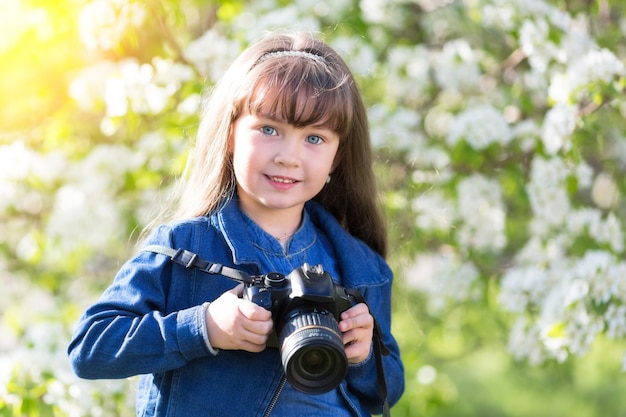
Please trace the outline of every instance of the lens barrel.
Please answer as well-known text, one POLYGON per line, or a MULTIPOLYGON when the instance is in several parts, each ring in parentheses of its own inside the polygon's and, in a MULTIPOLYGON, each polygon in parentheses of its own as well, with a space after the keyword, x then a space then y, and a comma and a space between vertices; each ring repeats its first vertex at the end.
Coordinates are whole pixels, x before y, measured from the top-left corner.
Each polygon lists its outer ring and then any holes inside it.
POLYGON ((337 387, 345 377, 348 369, 348 364, 344 349, 342 338, 337 322, 331 313, 324 311, 309 311, 299 309, 290 313, 280 332, 280 338, 279 343, 282 362, 287 379, 293 387, 302 392, 310 394, 319 394, 327 392, 337 387))

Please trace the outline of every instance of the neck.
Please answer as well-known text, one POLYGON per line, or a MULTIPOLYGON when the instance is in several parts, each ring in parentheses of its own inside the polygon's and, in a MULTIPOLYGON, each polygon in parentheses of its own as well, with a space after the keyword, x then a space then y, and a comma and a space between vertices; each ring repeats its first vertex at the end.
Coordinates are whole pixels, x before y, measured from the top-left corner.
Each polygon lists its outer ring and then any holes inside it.
POLYGON ((266 224, 259 223, 257 220, 253 219, 264 230, 275 238, 280 242, 285 242, 289 240, 297 231, 300 226, 300 218, 297 223, 290 223, 276 224, 274 223, 270 225, 266 224))
POLYGON ((296 232, 282 236, 274 236, 274 237, 280 244, 284 246, 287 243, 287 241, 288 243, 295 233, 296 232))
POLYGON ((293 207, 281 210, 277 209, 260 209, 254 206, 249 206, 240 200, 239 203, 240 209, 262 229, 266 232, 274 237, 280 242, 285 242, 294 235, 300 226, 302 219, 302 215, 303 207, 293 207))

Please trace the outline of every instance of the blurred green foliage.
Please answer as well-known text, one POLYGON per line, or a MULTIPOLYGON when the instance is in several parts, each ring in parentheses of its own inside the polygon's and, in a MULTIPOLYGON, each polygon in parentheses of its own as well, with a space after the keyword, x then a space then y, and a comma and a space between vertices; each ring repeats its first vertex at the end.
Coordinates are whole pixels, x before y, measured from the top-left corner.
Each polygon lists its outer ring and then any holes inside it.
MULTIPOLYGON (((231 49, 207 58, 209 68, 215 71, 262 31, 282 27, 304 27, 321 31, 329 42, 335 42, 355 72, 368 107, 383 114, 371 124, 377 152, 376 168, 389 225, 392 265, 396 271, 393 324, 406 368, 406 394, 391 412, 394 417, 496 416, 501 417, 570 417, 626 416, 626 378, 619 365, 626 347, 623 337, 597 336, 587 355, 570 355, 561 363, 551 358, 536 366, 514 358, 509 351, 509 334, 517 315, 503 310, 498 300, 502 275, 515 263, 516 257, 534 232, 529 226, 534 210, 527 188, 533 160, 539 156, 550 158, 537 130, 553 104, 547 95, 549 74, 567 70, 567 64, 550 55, 545 73, 533 70, 530 53, 521 51, 523 24, 562 12, 584 22, 591 39, 623 60, 626 55, 624 5, 618 2, 573 0, 533 1, 295 1, 249 1, 158 0, 9 0, 0 4, 0 317, 0 416, 31 417, 92 415, 133 416, 133 381, 81 381, 72 375, 64 355, 72 327, 82 310, 107 286, 118 267, 133 250, 141 230, 158 211, 175 178, 182 174, 199 113, 183 111, 183 106, 215 82, 215 73, 203 71, 188 53, 188 45, 208 32, 220 34, 211 47, 232 40, 231 49), (417 227, 414 201, 437 192, 447 199, 457 199, 460 185, 474 173, 495 180, 504 200, 506 245, 500 250, 485 250, 460 243, 458 233, 465 219, 454 219, 452 227, 417 227), (141 111, 128 93, 128 111, 112 116, 105 91, 111 78, 127 82, 124 71, 156 70, 155 57, 192 68, 191 79, 173 71, 163 80, 146 82, 160 87, 179 76, 182 80, 158 111, 141 111), (437 309, 432 307, 433 295, 411 280, 418 256, 431 253, 460 255, 474 265, 480 277, 469 287, 480 296, 454 299, 437 309), (450 127, 458 115, 484 101, 511 113, 511 127, 524 120, 536 123, 530 147, 521 133, 510 144, 501 138, 480 149, 465 138, 448 144, 450 127), (466 41, 472 50, 462 49, 446 63, 442 51, 458 40, 466 41), (80 92, 92 100, 83 103, 72 90, 87 70, 95 70, 80 92), (472 78, 473 65, 454 72, 454 65, 464 65, 465 53, 473 56, 478 77, 472 78), (434 151, 448 159, 441 167, 423 156, 434 151), (94 48, 85 46, 85 33, 102 36, 94 48), (504 13, 500 24, 485 22, 496 11, 504 13), (81 212, 89 212, 91 223, 81 223, 81 212), (88 5, 94 6, 91 16, 84 14, 88 5), (457 75, 442 82, 448 71, 457 75)), ((586 83, 577 104, 576 128, 571 132, 569 147, 558 152, 571 167, 581 161, 616 180, 619 196, 625 191, 623 149, 625 76, 586 83)), ((563 256, 581 257, 591 248, 612 251, 621 260, 624 254, 588 231, 573 238, 563 256)), ((576 175, 568 176, 565 187, 574 207, 596 206, 593 196, 576 175)), ((571 34, 554 20, 537 46, 562 43, 571 34)), ((626 219, 626 204, 619 202, 599 209, 603 215, 626 219)), ((541 306, 538 302, 522 314, 534 318, 541 306)), ((609 302, 593 304, 601 316, 608 310, 609 302)), ((552 326, 566 335, 566 322, 552 326)))

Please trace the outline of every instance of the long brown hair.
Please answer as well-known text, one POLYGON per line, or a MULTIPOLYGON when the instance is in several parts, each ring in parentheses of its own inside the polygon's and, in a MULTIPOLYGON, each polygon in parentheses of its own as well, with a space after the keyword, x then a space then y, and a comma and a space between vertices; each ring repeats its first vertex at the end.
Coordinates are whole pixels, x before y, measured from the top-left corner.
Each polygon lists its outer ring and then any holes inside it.
POLYGON ((233 63, 206 99, 194 149, 187 168, 182 191, 174 218, 181 219, 205 215, 215 210, 234 193, 236 183, 228 146, 231 124, 245 111, 256 113, 267 104, 279 116, 295 126, 302 126, 321 123, 336 131, 340 138, 332 179, 314 199, 332 213, 349 233, 362 240, 382 256, 386 256, 387 242, 385 225, 379 209, 376 185, 372 165, 373 159, 366 111, 355 81, 349 69, 341 57, 323 41, 308 33, 269 34, 244 51, 233 63), (273 97, 277 97, 273 103, 267 103, 273 97))

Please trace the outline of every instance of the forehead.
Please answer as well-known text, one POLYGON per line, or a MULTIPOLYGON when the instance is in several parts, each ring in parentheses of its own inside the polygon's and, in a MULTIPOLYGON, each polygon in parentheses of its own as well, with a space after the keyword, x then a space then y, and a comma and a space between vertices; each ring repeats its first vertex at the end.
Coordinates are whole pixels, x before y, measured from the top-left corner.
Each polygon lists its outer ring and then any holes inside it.
POLYGON ((352 118, 352 101, 349 80, 344 74, 337 74, 330 70, 326 64, 302 57, 285 57, 266 60, 251 71, 251 86, 240 110, 285 121, 296 126, 322 125, 343 135, 352 118))
POLYGON ((327 127, 333 118, 333 111, 332 106, 322 106, 321 103, 315 103, 319 98, 314 96, 310 96, 303 92, 289 93, 275 89, 264 92, 259 92, 252 99, 248 108, 249 113, 262 117, 283 121, 298 126, 313 125, 327 127))

